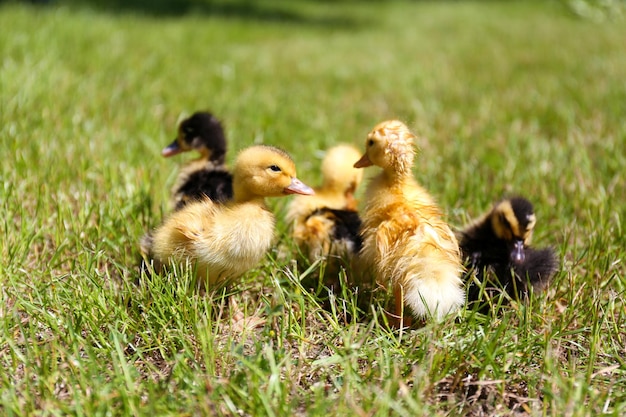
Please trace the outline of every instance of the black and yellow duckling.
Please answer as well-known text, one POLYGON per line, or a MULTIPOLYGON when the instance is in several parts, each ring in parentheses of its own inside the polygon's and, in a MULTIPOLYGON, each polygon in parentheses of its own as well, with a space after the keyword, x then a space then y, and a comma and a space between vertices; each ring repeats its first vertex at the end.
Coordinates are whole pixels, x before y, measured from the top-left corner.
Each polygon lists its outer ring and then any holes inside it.
POLYGON ((442 211, 428 192, 415 181, 412 170, 415 153, 415 135, 400 121, 393 120, 380 123, 368 134, 365 144, 366 152, 353 166, 360 168, 375 165, 383 170, 369 182, 365 195, 365 208, 362 213, 363 226, 361 232, 363 239, 363 247, 358 257, 360 269, 370 273, 379 285, 392 291, 394 300, 394 313, 392 324, 402 326, 410 319, 404 317, 404 304, 418 318, 433 317, 439 319, 461 307, 465 300, 461 275, 463 270, 457 239, 444 219, 442 211))
POLYGON ((223 204, 218 204, 207 198, 189 203, 179 210, 172 213, 152 234, 145 237, 142 242, 142 250, 153 263, 155 270, 160 271, 172 263, 184 265, 189 263, 194 267, 200 286, 206 289, 227 284, 258 264, 274 242, 275 218, 265 203, 265 198, 283 196, 290 194, 312 195, 314 191, 296 178, 296 168, 294 162, 286 152, 272 146, 258 145, 243 150, 238 156, 233 168, 233 199, 223 204))
POLYGON ((362 242, 359 232, 361 223, 356 207, 355 191, 362 179, 362 171, 353 167, 353 161, 360 156, 359 150, 350 145, 342 144, 333 147, 326 152, 321 168, 323 181, 321 186, 316 188, 314 196, 298 196, 293 199, 289 206, 286 218, 292 229, 292 237, 302 253, 311 262, 324 257, 327 261, 327 272, 331 275, 337 272, 342 261, 347 261, 360 250, 362 242))
POLYGON ((180 153, 194 150, 200 153, 200 157, 185 164, 181 169, 172 191, 172 197, 174 209, 179 210, 189 202, 203 199, 205 196, 216 202, 225 202, 233 198, 232 176, 224 165, 227 146, 224 131, 221 123, 215 116, 208 112, 197 112, 179 124, 177 138, 169 145, 162 150, 162 156, 169 157, 180 153))
POLYGON ((479 302, 481 287, 474 282, 475 277, 484 284, 487 297, 492 297, 503 291, 514 299, 524 299, 528 297, 531 287, 536 291, 541 291, 548 286, 557 268, 558 261, 552 248, 537 249, 529 247, 536 222, 536 217, 532 203, 523 197, 513 197, 500 201, 489 211, 459 233, 460 247, 468 269, 466 278, 468 287, 468 299, 470 303, 479 302))

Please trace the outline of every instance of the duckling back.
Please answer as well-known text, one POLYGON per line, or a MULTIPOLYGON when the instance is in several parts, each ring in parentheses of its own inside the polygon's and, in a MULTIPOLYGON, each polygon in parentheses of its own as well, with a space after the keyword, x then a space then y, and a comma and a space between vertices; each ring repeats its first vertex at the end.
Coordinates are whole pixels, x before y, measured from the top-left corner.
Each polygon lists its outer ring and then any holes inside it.
POLYGON ((311 263, 324 256, 328 261, 327 268, 327 275, 331 275, 338 271, 339 264, 335 262, 348 258, 359 250, 361 245, 361 240, 359 236, 360 219, 356 210, 356 200, 353 195, 362 178, 362 172, 352 167, 351 160, 360 154, 352 145, 340 144, 328 150, 322 162, 322 171, 323 181, 321 186, 315 189, 315 196, 301 196, 294 198, 289 206, 286 218, 292 229, 292 238, 311 263))
MULTIPOLYGON (((383 187, 378 187, 375 180, 366 191, 366 208, 362 215, 363 221, 361 232, 363 247, 358 257, 364 268, 373 270, 378 284, 386 288, 394 288, 397 305, 403 301, 417 317, 426 317, 433 316, 439 319, 449 313, 458 309, 464 302, 461 276, 462 270, 460 255, 457 240, 448 225, 443 219, 441 211, 424 189, 412 181, 408 181, 401 187, 404 192, 383 187)), ((397 313, 400 308, 396 305, 397 313)))
MULTIPOLYGON (((361 223, 360 217, 356 211, 348 210, 337 210, 326 207, 322 207, 314 211, 302 221, 297 222, 293 227, 293 236, 294 240, 301 250, 305 252, 310 262, 326 257, 330 264, 333 258, 340 260, 358 253, 362 246, 362 240, 359 234, 361 223)), ((331 272, 337 272, 335 268, 331 268, 331 272)))
POLYGON ((232 175, 225 169, 213 167, 207 164, 203 164, 202 168, 199 169, 192 166, 184 167, 181 171, 178 177, 177 182, 173 188, 173 194, 174 210, 179 210, 190 202, 197 201, 207 198, 218 203, 223 203, 233 198, 232 175))

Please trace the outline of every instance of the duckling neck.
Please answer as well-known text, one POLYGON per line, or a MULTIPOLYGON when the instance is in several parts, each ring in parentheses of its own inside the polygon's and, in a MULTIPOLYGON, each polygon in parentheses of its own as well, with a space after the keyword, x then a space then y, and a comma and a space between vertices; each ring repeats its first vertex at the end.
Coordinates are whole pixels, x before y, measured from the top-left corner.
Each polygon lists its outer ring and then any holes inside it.
POLYGON ((322 184, 318 189, 324 191, 322 192, 335 193, 339 193, 343 192, 343 188, 345 188, 346 184, 343 184, 333 178, 326 178, 322 183, 322 184))
POLYGON ((411 174, 411 171, 401 171, 394 169, 383 169, 382 175, 385 180, 388 184, 392 186, 397 185, 402 185, 406 183, 414 180, 411 174))
POLYGON ((235 204, 242 203, 251 203, 259 205, 265 207, 265 201, 264 197, 255 194, 248 191, 244 188, 233 184, 233 201, 235 204))
POLYGON ((201 149, 198 149, 199 154, 200 154, 198 158, 195 159, 195 161, 209 161, 210 157, 210 152, 209 150, 204 148, 199 148, 201 149))
POLYGON ((224 155, 216 153, 204 148, 202 148, 198 150, 201 155, 196 159, 192 161, 196 162, 209 163, 216 167, 224 164, 224 155))

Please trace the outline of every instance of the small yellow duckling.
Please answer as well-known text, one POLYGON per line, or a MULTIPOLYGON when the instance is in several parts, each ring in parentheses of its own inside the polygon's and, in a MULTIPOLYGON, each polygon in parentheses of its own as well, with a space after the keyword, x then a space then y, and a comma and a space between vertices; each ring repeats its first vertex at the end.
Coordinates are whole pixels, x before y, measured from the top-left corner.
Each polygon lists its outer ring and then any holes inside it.
MULTIPOLYGON (((531 287, 536 291, 541 291, 548 286, 557 268, 558 261, 552 248, 534 249, 529 246, 536 223, 536 217, 532 203, 523 197, 514 197, 501 200, 488 212, 459 233, 460 248, 469 269, 466 278, 468 289, 468 299, 470 303, 480 301, 480 287, 473 282, 475 277, 481 281, 487 280, 485 290, 488 296, 494 296, 498 293, 504 291, 514 299, 527 299, 531 287)), ((487 310, 488 304, 481 311, 487 310)))
POLYGON ((416 183, 411 171, 415 154, 414 143, 415 137, 401 121, 392 120, 379 123, 367 136, 365 154, 353 165, 358 168, 374 165, 381 167, 383 171, 372 179, 366 191, 365 209, 362 215, 363 224, 362 229, 363 247, 359 255, 361 266, 372 270, 378 284, 386 288, 392 287, 395 304, 395 318, 403 325, 403 304, 407 305, 415 316, 421 318, 432 316, 438 319, 458 309, 465 301, 461 274, 463 270, 457 240, 444 219, 440 209, 426 190, 416 183))
POLYGON ((359 233, 361 223, 356 207, 355 191, 362 179, 362 171, 353 167, 351 162, 360 156, 360 152, 351 145, 342 144, 333 147, 327 151, 321 166, 323 181, 321 186, 316 188, 314 196, 297 196, 290 203, 286 217, 287 221, 292 227, 292 235, 297 245, 310 262, 314 261, 322 257, 327 258, 331 270, 335 272, 335 263, 331 260, 344 260, 358 252, 361 246, 361 240, 359 233))
POLYGON ((188 260, 196 269, 196 274, 200 282, 205 288, 228 283, 258 264, 274 241, 275 217, 265 205, 264 197, 274 197, 292 194, 312 195, 314 191, 296 178, 295 164, 287 153, 277 148, 264 145, 256 145, 243 150, 237 157, 233 170, 233 200, 224 204, 217 204, 207 198, 200 201, 191 202, 172 214, 142 243, 151 258, 157 271, 173 262, 184 265, 188 260))
POLYGON ((169 157, 184 152, 194 150, 200 153, 200 157, 191 161, 182 167, 172 191, 172 199, 175 210, 179 210, 189 202, 203 199, 205 196, 216 202, 225 202, 233 197, 232 176, 228 171, 224 164, 227 147, 223 128, 219 120, 209 112, 197 112, 179 124, 177 138, 169 145, 162 150, 162 156, 169 157))

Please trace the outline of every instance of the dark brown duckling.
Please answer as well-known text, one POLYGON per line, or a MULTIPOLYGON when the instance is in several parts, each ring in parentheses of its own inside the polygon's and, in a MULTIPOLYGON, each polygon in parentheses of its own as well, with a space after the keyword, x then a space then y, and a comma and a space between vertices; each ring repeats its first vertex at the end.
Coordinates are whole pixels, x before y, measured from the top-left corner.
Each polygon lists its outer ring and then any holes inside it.
MULTIPOLYGON (((538 291, 544 290, 549 284, 558 266, 557 258, 552 248, 536 249, 529 246, 536 221, 533 205, 526 198, 514 197, 500 201, 487 213, 459 233, 459 244, 468 270, 465 277, 468 288, 468 302, 472 303, 481 301, 481 287, 474 282, 474 277, 484 283, 486 297, 492 297, 503 291, 516 300, 527 299, 531 289, 538 291)), ((479 309, 484 312, 488 310, 488 304, 479 309)))
POLYGON ((185 164, 181 169, 172 191, 172 203, 175 210, 179 210, 189 202, 201 200, 206 197, 219 204, 233 199, 232 176, 224 164, 227 147, 225 135, 221 122, 209 112, 201 111, 196 113, 179 123, 177 138, 169 145, 162 150, 162 156, 169 157, 180 153, 194 150, 200 153, 200 157, 185 164))

